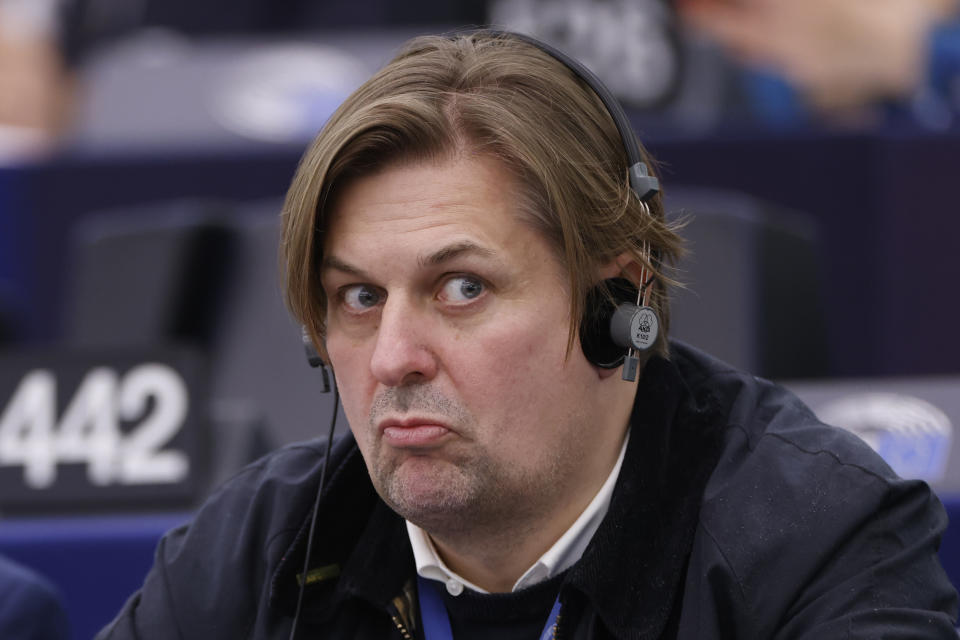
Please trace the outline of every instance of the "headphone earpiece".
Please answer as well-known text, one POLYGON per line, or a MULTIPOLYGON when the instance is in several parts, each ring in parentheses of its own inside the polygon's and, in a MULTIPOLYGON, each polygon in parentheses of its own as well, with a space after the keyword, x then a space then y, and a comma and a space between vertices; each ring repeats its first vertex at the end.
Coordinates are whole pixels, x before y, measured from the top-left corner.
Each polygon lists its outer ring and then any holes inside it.
POLYGON ((614 369, 629 361, 623 375, 624 379, 635 379, 637 362, 633 352, 647 350, 656 343, 659 332, 659 318, 654 308, 635 304, 639 297, 638 288, 626 278, 610 278, 599 283, 588 292, 585 303, 585 309, 579 332, 582 350, 588 361, 601 368, 614 369))
POLYGON ((615 369, 623 364, 625 350, 613 339, 610 329, 612 320, 620 304, 627 303, 637 298, 638 290, 629 280, 622 278, 611 278, 599 283, 590 290, 586 296, 584 312, 579 331, 582 350, 588 361, 597 366, 607 369, 615 369))
POLYGON ((653 346, 659 334, 659 319, 654 309, 648 306, 639 306, 629 302, 625 302, 618 305, 610 321, 610 332, 611 338, 619 347, 643 351, 653 346))
POLYGON ((314 368, 319 368, 321 372, 323 392, 327 393, 331 391, 331 384, 328 370, 324 361, 315 347, 306 327, 301 327, 301 337, 307 361, 310 366, 314 368))

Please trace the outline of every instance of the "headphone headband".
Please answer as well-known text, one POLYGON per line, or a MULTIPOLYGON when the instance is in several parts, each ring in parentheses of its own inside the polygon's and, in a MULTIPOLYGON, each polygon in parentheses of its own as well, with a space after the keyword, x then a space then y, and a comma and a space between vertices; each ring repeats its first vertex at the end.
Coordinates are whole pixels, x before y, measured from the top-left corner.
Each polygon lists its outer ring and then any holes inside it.
MULTIPOLYGON (((623 365, 622 378, 629 381, 636 380, 639 367, 639 352, 645 351, 655 345, 659 332, 659 315, 649 306, 650 286, 656 276, 643 265, 640 275, 640 286, 634 288, 628 280, 615 279, 606 281, 616 299, 613 304, 602 292, 603 286, 599 285, 589 294, 580 328, 580 337, 585 356, 594 364, 602 368, 614 368, 623 365), (624 292, 635 291, 636 303, 624 297, 624 292)), ((650 175, 641 155, 636 135, 621 105, 601 80, 583 64, 551 45, 525 34, 496 30, 484 29, 471 32, 515 39, 530 45, 549 55, 565 66, 591 88, 601 101, 615 124, 628 159, 628 178, 631 189, 636 194, 645 213, 651 215, 648 200, 659 192, 659 179, 650 175)), ((645 259, 653 266, 659 262, 659 253, 651 250, 648 242, 644 242, 642 249, 645 259)))
POLYGON ((651 176, 641 154, 637 138, 622 106, 612 93, 597 75, 579 61, 552 45, 526 34, 494 29, 484 29, 471 32, 511 38, 528 44, 544 52, 563 64, 587 84, 599 98, 612 118, 620 136, 622 145, 628 157, 629 179, 631 187, 641 201, 646 201, 659 191, 659 181, 655 176, 651 176))

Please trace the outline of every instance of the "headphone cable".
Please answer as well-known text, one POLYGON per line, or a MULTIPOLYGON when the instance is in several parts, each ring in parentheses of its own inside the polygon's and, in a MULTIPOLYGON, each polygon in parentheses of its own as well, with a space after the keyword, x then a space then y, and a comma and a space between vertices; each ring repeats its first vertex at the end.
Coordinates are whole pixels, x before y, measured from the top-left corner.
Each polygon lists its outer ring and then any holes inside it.
POLYGON ((315 497, 308 535, 308 539, 300 582, 295 612, 289 640, 295 640, 297 628, 307 582, 307 575, 318 514, 319 505, 323 490, 336 423, 339 406, 339 395, 337 385, 333 384, 334 399, 333 408, 323 460, 319 485, 315 497))

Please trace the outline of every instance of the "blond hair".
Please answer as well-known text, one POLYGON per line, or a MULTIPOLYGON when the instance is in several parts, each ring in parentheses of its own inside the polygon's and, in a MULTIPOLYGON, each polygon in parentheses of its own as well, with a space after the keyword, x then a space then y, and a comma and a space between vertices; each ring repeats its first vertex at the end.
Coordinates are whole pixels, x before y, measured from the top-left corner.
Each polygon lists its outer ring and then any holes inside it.
MULTIPOLYGON (((334 113, 302 158, 284 204, 281 253, 289 309, 322 349, 325 332, 326 297, 321 284, 322 249, 334 193, 352 178, 371 174, 398 161, 443 160, 465 152, 487 154, 499 160, 515 176, 521 188, 520 214, 547 238, 567 272, 573 319, 581 319, 587 292, 597 284, 597 269, 625 253, 656 274, 651 299, 661 318, 661 335, 655 350, 665 356, 669 314, 666 286, 672 281, 662 270, 680 256, 683 241, 665 220, 660 193, 648 201, 650 216, 628 186, 627 155, 613 120, 595 93, 561 62, 536 47, 505 34, 478 32, 450 37, 432 36, 413 38, 391 62, 354 92, 334 113), (644 243, 661 260, 650 260, 644 243)), ((579 322, 572 322, 568 347, 574 346, 579 322)), ((641 145, 643 159, 650 168, 653 162, 641 145)))

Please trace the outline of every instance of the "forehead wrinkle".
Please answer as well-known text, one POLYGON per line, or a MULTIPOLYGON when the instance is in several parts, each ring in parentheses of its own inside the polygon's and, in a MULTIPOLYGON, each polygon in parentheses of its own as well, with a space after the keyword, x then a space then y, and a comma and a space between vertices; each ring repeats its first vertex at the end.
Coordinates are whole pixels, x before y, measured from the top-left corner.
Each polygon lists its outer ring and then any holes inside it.
MULTIPOLYGON (((426 268, 435 267, 461 256, 468 255, 476 255, 488 258, 492 258, 497 255, 495 251, 468 240, 456 242, 444 247, 425 256, 419 256, 417 260, 419 268, 426 268)), ((368 278, 368 274, 362 269, 349 263, 335 255, 327 254, 321 266, 321 271, 335 270, 355 277, 368 278)))

